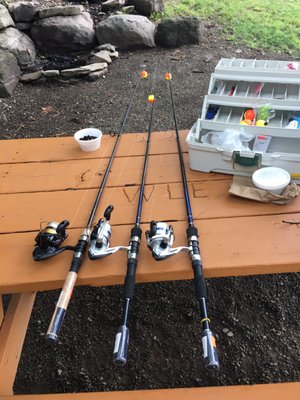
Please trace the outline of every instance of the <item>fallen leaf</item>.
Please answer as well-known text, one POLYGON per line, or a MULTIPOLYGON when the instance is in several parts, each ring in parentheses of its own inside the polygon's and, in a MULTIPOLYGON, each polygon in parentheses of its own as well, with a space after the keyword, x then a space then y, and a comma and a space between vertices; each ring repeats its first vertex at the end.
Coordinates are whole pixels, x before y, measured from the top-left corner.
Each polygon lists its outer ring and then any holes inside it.
POLYGON ((55 109, 51 106, 46 106, 41 108, 43 114, 47 114, 55 111, 55 109))

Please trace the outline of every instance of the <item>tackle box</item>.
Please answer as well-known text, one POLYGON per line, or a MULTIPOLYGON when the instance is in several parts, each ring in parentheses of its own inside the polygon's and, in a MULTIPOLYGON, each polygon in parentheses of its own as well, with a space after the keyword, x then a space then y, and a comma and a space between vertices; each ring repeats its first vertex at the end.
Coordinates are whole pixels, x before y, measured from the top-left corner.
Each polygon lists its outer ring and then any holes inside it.
POLYGON ((294 118, 299 121, 300 128, 300 64, 298 70, 296 63, 284 61, 239 59, 221 59, 211 77, 208 92, 204 99, 201 116, 192 127, 186 139, 188 145, 190 168, 206 172, 220 172, 229 174, 251 176, 254 170, 263 166, 276 166, 288 170, 295 179, 300 179, 300 129, 292 129, 289 124, 294 118), (209 133, 227 132, 233 130, 250 134, 254 138, 250 141, 248 150, 227 150, 218 145, 203 143, 203 136, 209 133), (241 125, 244 118, 244 112, 248 109, 260 110, 263 108, 267 109, 269 118, 267 126, 241 125), (257 145, 258 139, 265 140, 266 147, 257 145))

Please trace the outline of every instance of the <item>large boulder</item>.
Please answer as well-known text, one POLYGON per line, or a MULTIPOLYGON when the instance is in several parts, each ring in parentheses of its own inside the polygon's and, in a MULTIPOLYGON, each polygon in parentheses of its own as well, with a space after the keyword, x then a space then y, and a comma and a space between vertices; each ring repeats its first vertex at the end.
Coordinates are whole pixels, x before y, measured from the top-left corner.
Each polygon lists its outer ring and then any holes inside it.
POLYGON ((11 96, 15 89, 18 83, 20 75, 20 71, 16 57, 8 51, 0 50, 0 97, 6 97, 11 96))
POLYGON ((15 22, 31 22, 37 13, 38 9, 38 3, 32 2, 18 2, 14 3, 10 3, 9 6, 9 10, 15 22))
POLYGON ((12 27, 10 27, 1 31, 0 32, 0 49, 6 50, 12 53, 17 59, 18 63, 21 68, 28 65, 34 64, 36 57, 36 52, 34 44, 32 41, 27 35, 12 27))
POLYGON ((92 19, 89 13, 84 12, 74 16, 61 16, 46 18, 37 21, 32 25, 31 32, 31 36, 38 48, 38 49, 47 54, 60 54, 68 52, 74 52, 88 49, 94 46, 96 38, 92 19))
POLYGON ((4 6, 0 4, 0 29, 3 29, 7 27, 14 26, 14 22, 9 13, 8 9, 4 6))
POLYGON ((144 48, 155 46, 154 37, 155 25, 147 18, 143 16, 133 15, 114 15, 101 22, 96 27, 96 32, 97 38, 100 44, 109 43, 116 45, 119 49, 124 50, 144 48))
POLYGON ((164 12, 164 0, 130 0, 129 4, 133 5, 138 13, 145 16, 150 16, 152 13, 157 12, 164 12))
POLYGON ((157 27, 155 35, 155 40, 156 44, 167 48, 178 47, 183 45, 192 44, 199 44, 204 33, 204 26, 202 22, 199 18, 195 17, 180 17, 173 19, 167 19, 160 22, 157 27))

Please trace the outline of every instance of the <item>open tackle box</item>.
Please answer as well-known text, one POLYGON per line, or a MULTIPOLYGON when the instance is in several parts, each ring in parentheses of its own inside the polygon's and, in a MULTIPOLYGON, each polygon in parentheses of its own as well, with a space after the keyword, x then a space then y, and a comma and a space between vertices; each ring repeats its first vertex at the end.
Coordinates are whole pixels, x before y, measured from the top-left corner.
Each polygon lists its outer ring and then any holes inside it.
POLYGON ((300 66, 293 62, 269 60, 237 59, 221 59, 211 77, 208 92, 204 99, 201 117, 195 122, 186 139, 188 145, 190 168, 206 172, 220 172, 229 174, 251 176, 254 170, 263 166, 274 166, 283 168, 290 172, 294 179, 300 179, 300 66), (251 137, 246 148, 229 149, 205 140, 207 134, 214 135, 221 135, 233 131, 251 137), (244 124, 245 111, 250 109, 256 111, 264 108, 272 111, 272 116, 261 126, 251 125, 244 124), (295 122, 293 126, 290 121, 295 122))

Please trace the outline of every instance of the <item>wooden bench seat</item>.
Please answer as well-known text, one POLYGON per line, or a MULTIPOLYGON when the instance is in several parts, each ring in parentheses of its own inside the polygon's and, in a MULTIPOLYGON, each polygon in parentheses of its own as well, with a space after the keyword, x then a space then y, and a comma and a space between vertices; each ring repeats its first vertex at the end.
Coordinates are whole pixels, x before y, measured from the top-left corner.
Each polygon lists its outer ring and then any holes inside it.
MULTIPOLYGON (((62 286, 70 264, 71 252, 66 252, 44 262, 37 263, 32 260, 34 238, 42 221, 69 219, 71 223, 66 244, 75 244, 86 223, 111 152, 115 139, 104 135, 100 150, 89 153, 81 152, 72 138, 53 138, 1 141, 0 170, 0 294, 14 294, 0 329, 0 399, 9 399, 36 291, 51 290, 62 286)), ((228 195, 231 176, 198 172, 189 170, 187 149, 184 140, 187 132, 181 132, 194 218, 200 233, 200 245, 206 277, 218 277, 300 271, 300 231, 297 225, 285 224, 283 220, 300 221, 300 198, 285 206, 260 204, 228 195)), ((154 133, 152 138, 142 217, 142 232, 149 228, 149 223, 153 218, 173 223, 176 237, 175 245, 186 244, 186 215, 175 136, 170 132, 154 133)), ((115 208, 111 220, 113 232, 111 245, 128 245, 131 228, 135 220, 141 170, 146 143, 144 134, 127 134, 122 137, 98 210, 95 221, 101 217, 105 208, 112 203, 115 208)), ((218 399, 259 398, 282 399, 284 391, 289 399, 300 398, 299 384, 280 384, 240 387, 166 390, 156 391, 98 393, 72 395, 76 399, 134 399, 140 396, 156 399, 191 399, 195 398, 218 399), (293 397, 297 391, 299 397, 293 397)), ((192 277, 190 261, 186 253, 160 263, 155 262, 142 239, 137 276, 137 282, 188 279, 192 277)), ((123 283, 126 266, 126 253, 118 253, 98 261, 85 260, 79 275, 77 285, 103 286, 123 283), (101 263, 101 268, 95 268, 96 262, 101 263)), ((66 399, 71 395, 30 396, 19 396, 20 399, 66 399)))

